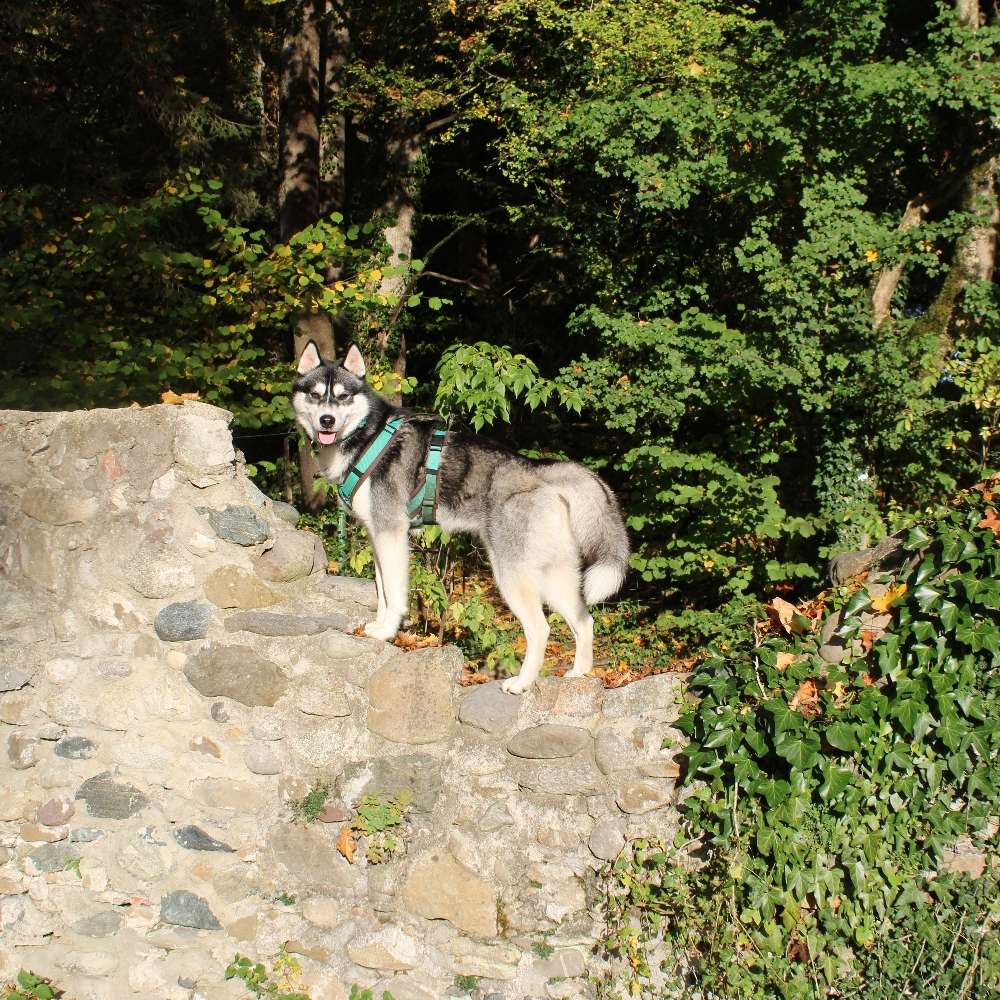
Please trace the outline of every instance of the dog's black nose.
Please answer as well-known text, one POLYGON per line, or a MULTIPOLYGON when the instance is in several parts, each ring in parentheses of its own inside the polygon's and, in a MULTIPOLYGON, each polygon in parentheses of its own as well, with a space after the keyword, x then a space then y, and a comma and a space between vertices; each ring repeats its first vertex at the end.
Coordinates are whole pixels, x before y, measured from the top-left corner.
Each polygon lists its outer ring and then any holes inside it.
POLYGON ((319 417, 319 422, 320 426, 325 429, 329 429, 333 427, 334 423, 333 415, 325 414, 319 417))

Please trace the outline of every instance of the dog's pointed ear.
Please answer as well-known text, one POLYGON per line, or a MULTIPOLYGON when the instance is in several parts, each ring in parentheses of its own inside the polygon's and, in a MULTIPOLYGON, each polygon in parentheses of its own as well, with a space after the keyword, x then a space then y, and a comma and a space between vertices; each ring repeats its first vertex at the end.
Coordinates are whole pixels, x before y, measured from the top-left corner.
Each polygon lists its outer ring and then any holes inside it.
POLYGON ((316 345, 313 341, 309 341, 302 353, 299 359, 297 370, 300 375, 308 372, 319 366, 321 362, 319 351, 316 345))
POLYGON ((352 344, 347 353, 343 366, 347 370, 359 378, 364 378, 366 373, 366 366, 360 351, 357 346, 352 344))

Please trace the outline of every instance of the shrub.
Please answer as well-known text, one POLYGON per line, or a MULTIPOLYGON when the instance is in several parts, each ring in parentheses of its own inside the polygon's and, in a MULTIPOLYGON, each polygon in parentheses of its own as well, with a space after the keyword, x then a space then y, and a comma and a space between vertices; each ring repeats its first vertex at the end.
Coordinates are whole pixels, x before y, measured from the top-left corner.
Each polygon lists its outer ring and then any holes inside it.
POLYGON ((911 556, 897 578, 886 578, 886 589, 862 587, 847 597, 839 629, 850 655, 837 666, 821 660, 815 633, 764 637, 757 630, 737 649, 715 649, 691 680, 696 699, 678 724, 689 736, 684 830, 673 847, 638 841, 609 870, 609 949, 627 961, 636 990, 653 996, 662 972, 650 958, 657 941, 674 955, 676 988, 695 987, 706 997, 746 998, 851 996, 988 997, 1000 992, 1000 951, 995 932, 1000 915, 995 847, 988 846, 990 820, 1000 807, 1000 520, 992 487, 984 484, 958 498, 933 522, 913 527, 904 546, 911 556), (943 851, 961 837, 981 842, 987 868, 978 883, 941 866, 943 851), (884 635, 878 636, 871 615, 892 618, 884 635), (679 848, 693 841, 701 848, 696 864, 679 848))

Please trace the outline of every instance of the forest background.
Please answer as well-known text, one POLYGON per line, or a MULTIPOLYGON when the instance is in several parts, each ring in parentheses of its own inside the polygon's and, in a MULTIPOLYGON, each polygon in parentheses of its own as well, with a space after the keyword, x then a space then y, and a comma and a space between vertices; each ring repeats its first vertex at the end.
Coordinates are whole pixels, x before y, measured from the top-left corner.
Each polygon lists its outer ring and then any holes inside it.
MULTIPOLYGON (((598 614, 599 639, 622 677, 699 663, 684 718, 687 800, 678 844, 630 843, 606 874, 607 951, 623 970, 601 996, 656 996, 666 969, 672 996, 958 998, 1000 996, 996 827, 1000 789, 1000 536, 993 442, 1000 426, 1000 302, 995 284, 1000 28, 993 4, 841 0, 746 4, 698 0, 401 0, 379 3, 325 0, 49 0, 0 8, 0 406, 41 410, 148 404, 193 394, 234 411, 234 434, 265 491, 294 500, 317 531, 337 521, 293 428, 287 395, 295 356, 310 337, 332 358, 357 341, 372 361, 376 388, 499 437, 525 454, 576 458, 598 470, 619 493, 635 548, 625 602, 598 614), (824 560, 897 531, 906 567, 878 584, 855 581, 822 593, 824 560), (820 656, 830 612, 839 618, 844 661, 820 656), (940 866, 964 842, 982 877, 940 866), (891 622, 880 636, 869 627, 874 613, 891 622), (705 847, 697 871, 685 851, 705 847)), ((463 572, 476 551, 425 533, 413 568, 420 616, 457 636, 470 660, 499 672, 516 662, 516 637, 484 588, 466 590, 463 572)), ((348 551, 328 535, 338 566, 365 573, 365 549, 355 536, 348 551)))
MULTIPOLYGON (((523 450, 587 461, 618 489, 635 541, 636 585, 684 623, 731 600, 817 580, 819 559, 885 534, 901 515, 982 477, 998 420, 998 304, 992 280, 997 214, 998 29, 976 2, 732 4, 695 0, 423 2, 169 2, 134 5, 92 0, 4 8, 0 76, 0 321, 4 350, 3 405, 41 409, 157 402, 164 391, 190 392, 234 410, 237 442, 253 462, 287 457, 289 360, 310 336, 332 357, 354 339, 383 364, 377 385, 496 434, 523 450)), ((306 453, 298 501, 314 511, 324 504, 306 453)))

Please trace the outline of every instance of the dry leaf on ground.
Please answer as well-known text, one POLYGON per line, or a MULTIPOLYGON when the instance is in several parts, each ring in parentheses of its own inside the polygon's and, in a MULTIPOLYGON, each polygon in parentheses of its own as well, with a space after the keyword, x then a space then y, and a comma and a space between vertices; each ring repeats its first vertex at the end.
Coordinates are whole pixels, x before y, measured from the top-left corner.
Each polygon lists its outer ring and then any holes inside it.
POLYGON ((779 672, 783 672, 787 667, 794 663, 797 658, 796 654, 785 651, 777 653, 776 664, 775 663, 776 668, 779 672))
POLYGON ((165 404, 180 405, 187 400, 197 400, 200 398, 198 392, 191 392, 178 394, 170 390, 165 390, 161 395, 161 402, 165 404))
POLYGON ((421 635, 416 633, 406 632, 399 632, 393 641, 394 645, 401 649, 408 650, 432 647, 436 647, 440 645, 437 636, 431 635, 421 635))
POLYGON ((336 842, 336 848, 346 859, 349 863, 354 864, 354 855, 357 849, 357 842, 353 831, 350 826, 345 823, 341 830, 336 842))
POLYGON ((889 588, 883 595, 873 598, 871 604, 872 609, 878 613, 887 613, 894 603, 907 592, 908 588, 906 583, 901 583, 896 586, 889 588))
POLYGON ((787 633, 803 634, 808 632, 812 626, 808 618, 802 615, 794 605, 780 597, 775 597, 772 601, 764 606, 771 619, 787 633))
POLYGON ((1000 517, 994 509, 991 508, 987 510, 986 516, 977 524, 977 528, 990 528, 996 537, 1000 538, 1000 517))
POLYGON ((807 679, 801 683, 796 693, 789 703, 789 708, 793 711, 799 711, 804 717, 813 717, 819 714, 819 694, 816 682, 812 679, 807 679))

